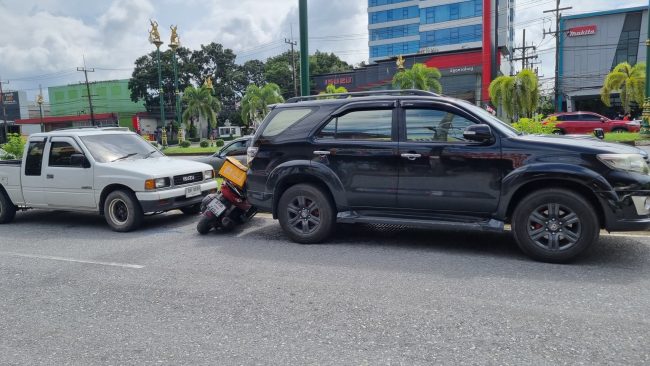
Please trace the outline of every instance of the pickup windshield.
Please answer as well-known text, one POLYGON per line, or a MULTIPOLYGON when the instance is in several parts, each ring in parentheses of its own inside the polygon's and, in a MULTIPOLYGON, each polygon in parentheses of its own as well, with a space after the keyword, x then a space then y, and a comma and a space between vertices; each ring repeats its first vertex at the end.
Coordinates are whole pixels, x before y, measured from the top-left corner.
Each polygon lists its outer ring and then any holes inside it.
POLYGON ((104 134, 100 135, 93 135, 80 137, 90 152, 96 162, 104 163, 128 159, 142 159, 152 157, 165 156, 139 136, 134 134, 104 134))

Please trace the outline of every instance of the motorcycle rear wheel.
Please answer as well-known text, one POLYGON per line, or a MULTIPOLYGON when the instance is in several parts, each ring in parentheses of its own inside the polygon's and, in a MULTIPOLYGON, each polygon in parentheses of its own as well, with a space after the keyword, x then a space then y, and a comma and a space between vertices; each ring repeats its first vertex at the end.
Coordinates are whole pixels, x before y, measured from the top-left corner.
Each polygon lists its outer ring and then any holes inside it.
POLYGON ((204 235, 208 233, 212 228, 214 219, 209 217, 203 216, 202 216, 197 224, 197 232, 202 235, 204 235))

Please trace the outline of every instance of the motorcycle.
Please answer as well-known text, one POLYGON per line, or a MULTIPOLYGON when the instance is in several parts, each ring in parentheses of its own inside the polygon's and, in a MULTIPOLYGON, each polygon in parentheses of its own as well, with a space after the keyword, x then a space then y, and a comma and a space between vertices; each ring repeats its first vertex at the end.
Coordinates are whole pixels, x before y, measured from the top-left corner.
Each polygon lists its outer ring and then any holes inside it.
POLYGON ((244 185, 246 178, 247 168, 234 158, 228 157, 219 171, 219 175, 224 179, 218 192, 207 195, 203 200, 200 207, 200 219, 197 225, 197 230, 201 235, 205 235, 213 228, 217 230, 226 231, 232 230, 235 226, 246 222, 256 215, 257 209, 248 202, 245 195, 244 185))

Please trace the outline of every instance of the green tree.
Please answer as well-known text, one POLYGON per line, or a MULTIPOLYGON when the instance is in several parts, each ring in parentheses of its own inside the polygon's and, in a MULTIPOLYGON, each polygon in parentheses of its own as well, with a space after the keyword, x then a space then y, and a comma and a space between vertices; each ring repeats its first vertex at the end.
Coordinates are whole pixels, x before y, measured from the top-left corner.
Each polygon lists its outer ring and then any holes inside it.
MULTIPOLYGON (((328 84, 326 87, 325 91, 319 93, 319 95, 328 94, 338 94, 347 93, 348 91, 346 88, 341 86, 337 87, 336 86, 332 84, 328 84)), ((336 98, 334 97, 323 97, 324 99, 331 98, 336 98)))
POLYGON ((496 106, 501 106, 507 117, 511 122, 516 116, 523 117, 532 117, 538 106, 540 95, 537 75, 532 71, 528 69, 524 69, 514 76, 499 76, 491 82, 488 90, 492 103, 496 106))
POLYGON ((244 96, 241 101, 241 116, 243 123, 249 126, 252 124, 254 125, 262 120, 268 113, 268 106, 272 104, 285 102, 283 97, 282 97, 280 88, 277 84, 269 83, 260 88, 253 84, 249 85, 244 96))
POLYGON ((623 109, 627 113, 631 111, 630 103, 633 101, 639 105, 643 105, 645 97, 645 88, 646 78, 645 69, 646 65, 642 62, 631 66, 627 61, 619 64, 605 77, 601 91, 601 100, 606 106, 611 106, 611 94, 614 92, 619 92, 623 109))
POLYGON ((183 99, 187 106, 183 113, 183 122, 187 124, 188 120, 190 122, 189 129, 191 131, 195 128, 194 123, 194 119, 198 117, 203 117, 208 121, 210 128, 214 129, 217 125, 217 115, 221 109, 220 103, 212 94, 212 89, 205 86, 198 88, 189 85, 184 92, 183 99))
POLYGON ((394 87, 401 89, 416 89, 429 91, 433 91, 438 93, 442 93, 442 86, 440 82, 441 75, 438 69, 434 67, 428 67, 425 65, 420 63, 416 63, 409 69, 399 71, 394 75, 392 83, 394 87))
POLYGON ((19 134, 8 134, 6 143, 0 146, 2 149, 6 151, 7 155, 0 156, 0 159, 4 158, 5 159, 19 159, 23 156, 23 151, 26 140, 19 134))

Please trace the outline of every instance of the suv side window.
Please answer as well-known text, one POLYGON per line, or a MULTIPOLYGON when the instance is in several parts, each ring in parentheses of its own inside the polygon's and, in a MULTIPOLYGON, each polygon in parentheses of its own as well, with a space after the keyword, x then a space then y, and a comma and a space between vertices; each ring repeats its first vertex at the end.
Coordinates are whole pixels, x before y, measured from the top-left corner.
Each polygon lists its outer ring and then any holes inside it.
POLYGON ((278 111, 272 118, 270 122, 266 126, 262 134, 263 137, 269 137, 276 136, 314 111, 312 108, 292 108, 278 111))
POLYGON ((45 146, 45 142, 30 142, 28 148, 25 166, 25 176, 41 176, 43 154, 45 146))
POLYGON ((464 131, 468 126, 475 124, 475 123, 455 113, 443 110, 435 109, 427 109, 411 108, 405 110, 406 134, 406 140, 412 142, 463 142, 467 140, 462 136, 464 131))
POLYGON ((392 123, 393 109, 375 109, 373 110, 355 110, 334 118, 317 134, 317 138, 322 139, 357 140, 391 141, 392 137, 392 123))
POLYGON ((75 167, 79 168, 80 166, 76 166, 72 165, 71 160, 71 156, 74 154, 83 154, 78 148, 67 142, 57 141, 52 141, 50 148, 49 160, 48 165, 54 167, 75 167))

